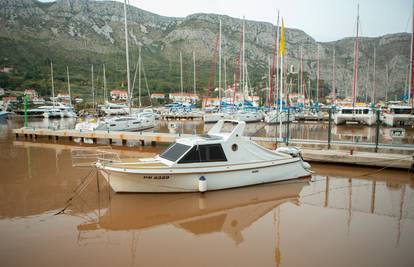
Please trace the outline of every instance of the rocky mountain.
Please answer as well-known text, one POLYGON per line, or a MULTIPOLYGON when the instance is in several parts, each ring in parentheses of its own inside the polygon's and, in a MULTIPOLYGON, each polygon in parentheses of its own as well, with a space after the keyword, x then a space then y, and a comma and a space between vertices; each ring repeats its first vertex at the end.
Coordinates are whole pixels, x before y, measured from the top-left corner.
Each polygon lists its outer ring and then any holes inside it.
MULTIPOLYGON (((57 83, 59 88, 64 89, 66 64, 71 70, 71 79, 78 93, 86 93, 90 82, 90 65, 94 63, 98 85, 102 80, 101 64, 105 64, 107 69, 107 78, 111 89, 125 84, 124 19, 123 3, 108 1, 76 0, 59 0, 49 3, 44 3, 33 0, 1 0, 0 5, 0 66, 15 67, 12 77, 5 75, 0 76, 0 86, 22 89, 27 86, 40 87, 46 93, 49 86, 49 63, 51 59, 54 63, 57 83)), ((180 86, 179 51, 183 52, 185 88, 192 89, 192 52, 196 52, 198 87, 206 89, 220 20, 223 26, 222 47, 227 63, 227 75, 232 83, 236 67, 236 62, 240 47, 241 20, 216 14, 194 14, 184 18, 164 17, 130 6, 128 10, 129 34, 131 58, 134 65, 138 57, 138 50, 141 46, 146 77, 151 91, 176 91, 180 86)), ((397 33, 374 38, 360 38, 358 93, 359 97, 364 98, 368 87, 368 96, 372 93, 374 49, 376 49, 376 74, 375 83, 380 97, 384 97, 388 88, 388 99, 401 98, 405 88, 407 68, 410 51, 410 33, 397 33)), ((284 31, 286 35, 287 65, 296 68, 299 64, 301 46, 303 50, 305 74, 311 79, 311 87, 315 89, 317 46, 320 50, 321 82, 322 95, 328 94, 332 87, 332 56, 335 49, 336 58, 336 87, 339 95, 351 94, 353 77, 353 56, 354 38, 347 38, 333 42, 325 43, 318 42, 301 30, 288 28, 284 31)), ((246 60, 250 83, 257 91, 267 85, 268 61, 272 54, 274 42, 274 26, 268 22, 246 21, 246 60)), ((288 78, 296 89, 296 76, 293 72, 288 78)))

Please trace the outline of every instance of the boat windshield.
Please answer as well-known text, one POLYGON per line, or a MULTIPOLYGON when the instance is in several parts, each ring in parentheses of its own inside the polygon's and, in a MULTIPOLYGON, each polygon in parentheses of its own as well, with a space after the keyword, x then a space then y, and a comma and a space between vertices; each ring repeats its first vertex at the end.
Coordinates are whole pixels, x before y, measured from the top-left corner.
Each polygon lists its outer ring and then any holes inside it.
POLYGON ((160 153, 160 157, 168 160, 174 162, 178 160, 183 154, 189 150, 191 146, 183 145, 185 144, 176 143, 167 148, 161 155, 160 153))
POLYGON ((392 111, 394 114, 411 114, 412 112, 411 113, 411 108, 393 108, 392 111))

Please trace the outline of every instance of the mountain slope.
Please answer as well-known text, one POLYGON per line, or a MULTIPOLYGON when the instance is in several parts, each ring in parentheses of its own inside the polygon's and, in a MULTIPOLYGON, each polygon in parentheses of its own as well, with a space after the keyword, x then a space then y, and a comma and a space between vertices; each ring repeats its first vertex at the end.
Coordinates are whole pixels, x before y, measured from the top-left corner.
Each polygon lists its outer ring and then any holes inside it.
MULTIPOLYGON (((58 90, 65 90, 66 65, 70 67, 74 91, 80 94, 89 94, 90 74, 90 65, 95 64, 98 89, 102 86, 102 76, 101 65, 105 63, 107 70, 107 78, 110 88, 118 88, 125 83, 125 67, 123 9, 123 3, 109 1, 65 0, 49 3, 43 3, 33 0, 2 0, 0 4, 0 66, 13 66, 18 70, 9 76, 2 74, 0 78, 0 86, 22 90, 27 86, 35 86, 45 94, 49 89, 49 63, 51 59, 54 63, 58 90)), ((173 18, 160 16, 131 6, 128 10, 129 32, 131 59, 134 65, 138 56, 138 48, 142 47, 143 60, 148 83, 151 91, 177 91, 179 87, 179 51, 183 51, 185 88, 192 89, 192 52, 196 51, 198 81, 197 87, 206 89, 210 73, 211 63, 220 18, 223 25, 223 55, 227 61, 227 73, 231 83, 233 80, 240 43, 241 20, 229 17, 212 14, 195 14, 182 18, 173 18)), ((389 96, 400 98, 404 90, 406 70, 409 59, 410 35, 405 33, 387 35, 376 38, 361 38, 359 61, 358 95, 364 99, 368 79, 369 96, 372 90, 372 78, 373 52, 375 47, 377 52, 376 65, 376 86, 380 96, 384 96, 386 86, 389 90, 389 96), (389 85, 386 85, 385 64, 389 71, 389 85), (370 63, 370 72, 367 72, 368 59, 370 63)), ((350 94, 352 86, 353 72, 353 37, 327 43, 319 43, 301 30, 287 28, 286 33, 287 65, 292 65, 297 69, 300 57, 300 47, 303 48, 305 69, 311 80, 311 87, 315 89, 317 44, 320 44, 321 64, 321 90, 323 95, 331 91, 332 79, 332 54, 334 48, 336 53, 336 87, 340 95, 350 94)), ((268 61, 272 54, 274 40, 273 33, 274 28, 270 23, 246 21, 246 57, 250 83, 257 91, 267 85, 268 61)), ((288 78, 296 89, 296 75, 291 74, 288 78)))

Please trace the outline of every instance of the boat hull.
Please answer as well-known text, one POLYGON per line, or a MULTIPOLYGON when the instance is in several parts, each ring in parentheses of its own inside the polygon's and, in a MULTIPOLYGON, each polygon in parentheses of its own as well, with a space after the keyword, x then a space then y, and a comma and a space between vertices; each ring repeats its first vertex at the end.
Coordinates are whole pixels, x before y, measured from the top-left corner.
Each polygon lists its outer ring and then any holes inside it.
POLYGON ((383 117, 383 123, 387 126, 391 127, 398 126, 413 126, 414 124, 414 115, 408 114, 389 114, 385 113, 383 117))
POLYGON ((377 124, 376 123, 376 118, 375 114, 335 114, 334 117, 334 122, 337 126, 338 125, 344 124, 348 122, 355 122, 360 124, 364 124, 370 126, 377 124))
POLYGON ((98 165, 98 167, 105 178, 115 192, 195 192, 200 191, 199 184, 200 177, 205 176, 208 191, 239 187, 294 179, 309 176, 311 172, 305 168, 305 163, 299 158, 292 158, 291 160, 280 163, 271 162, 266 166, 252 167, 235 170, 225 170, 217 171, 207 170, 203 168, 198 171, 184 173, 172 172, 168 169, 163 172, 142 172, 138 169, 133 172, 126 169, 113 169, 98 165))

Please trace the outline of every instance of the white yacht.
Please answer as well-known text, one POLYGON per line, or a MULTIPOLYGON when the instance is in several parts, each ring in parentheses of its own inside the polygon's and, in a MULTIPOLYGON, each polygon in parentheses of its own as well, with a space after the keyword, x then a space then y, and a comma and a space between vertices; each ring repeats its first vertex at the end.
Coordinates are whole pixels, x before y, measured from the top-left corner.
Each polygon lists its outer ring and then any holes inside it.
POLYGON ((220 120, 231 119, 232 115, 230 112, 226 112, 220 111, 222 112, 207 112, 203 115, 203 119, 204 123, 215 123, 219 121, 220 120))
POLYGON ((162 153, 154 158, 139 159, 135 162, 119 162, 98 161, 96 165, 115 192, 204 192, 208 190, 215 190, 287 180, 311 175, 310 165, 303 161, 298 152, 292 156, 285 151, 279 152, 266 149, 251 141, 249 137, 244 137, 243 133, 246 123, 241 121, 227 121, 221 120, 213 126, 206 135, 197 136, 179 139, 162 153), (231 132, 222 129, 229 124, 234 127, 231 132))
POLYGON ((255 122, 259 122, 263 120, 263 115, 261 112, 255 111, 240 110, 232 115, 233 120, 242 121, 243 121, 247 123, 255 122))
POLYGON ((374 111, 369 107, 363 106, 357 106, 353 107, 340 107, 338 111, 333 116, 334 121, 335 125, 344 124, 348 122, 355 122, 361 124, 365 124, 369 126, 376 124, 376 115, 374 111))
POLYGON ((101 130, 106 131, 140 131, 152 128, 155 126, 155 122, 152 116, 140 115, 142 116, 121 116, 108 118, 96 121, 97 122, 91 121, 87 121, 81 122, 76 124, 75 129, 81 131, 97 131, 101 130))
POLYGON ((127 105, 123 104, 117 104, 108 102, 103 106, 101 108, 102 112, 103 111, 105 115, 110 116, 124 115, 128 114, 129 110, 127 105))
POLYGON ((412 107, 408 105, 390 105, 383 113, 383 123, 386 125, 391 127, 396 126, 405 126, 414 125, 414 111, 412 107))

